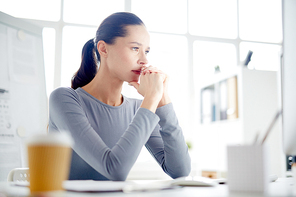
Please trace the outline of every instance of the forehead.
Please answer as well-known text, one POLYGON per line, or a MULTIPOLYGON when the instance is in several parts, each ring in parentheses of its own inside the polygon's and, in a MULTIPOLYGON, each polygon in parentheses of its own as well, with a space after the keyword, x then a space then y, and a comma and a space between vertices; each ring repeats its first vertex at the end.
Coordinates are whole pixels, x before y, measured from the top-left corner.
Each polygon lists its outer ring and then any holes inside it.
POLYGON ((143 25, 129 25, 125 27, 127 32, 127 33, 125 37, 120 37, 116 39, 121 41, 129 43, 132 42, 137 42, 141 44, 146 47, 149 46, 150 40, 150 36, 145 26, 143 25))

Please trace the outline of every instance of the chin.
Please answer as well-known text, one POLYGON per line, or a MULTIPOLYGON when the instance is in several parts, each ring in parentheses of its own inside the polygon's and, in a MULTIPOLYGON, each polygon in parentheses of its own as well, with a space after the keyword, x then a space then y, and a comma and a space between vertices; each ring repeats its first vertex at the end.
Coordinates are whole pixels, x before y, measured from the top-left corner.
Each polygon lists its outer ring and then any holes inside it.
POLYGON ((130 80, 125 82, 128 82, 126 83, 134 82, 138 82, 138 80, 130 80))
POLYGON ((134 78, 126 82, 139 82, 139 77, 135 78, 134 78))

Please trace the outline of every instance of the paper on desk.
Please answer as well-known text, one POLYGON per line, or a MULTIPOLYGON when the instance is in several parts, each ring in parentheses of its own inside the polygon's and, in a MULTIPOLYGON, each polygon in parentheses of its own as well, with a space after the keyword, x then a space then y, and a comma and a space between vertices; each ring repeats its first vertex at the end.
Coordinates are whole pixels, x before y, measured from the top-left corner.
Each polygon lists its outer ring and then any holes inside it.
POLYGON ((121 191, 125 192, 142 191, 155 190, 168 189, 175 188, 175 186, 173 186, 167 182, 162 182, 158 181, 154 182, 144 182, 142 183, 130 181, 103 181, 83 180, 67 180, 69 181, 64 181, 63 186, 64 189, 69 191, 84 192, 112 192, 121 191))
POLYGON ((127 182, 117 181, 119 182, 113 181, 101 181, 85 180, 79 181, 81 180, 72 180, 74 181, 68 180, 70 181, 64 181, 63 186, 64 189, 69 191, 86 192, 99 192, 118 191, 122 191, 122 190, 127 184, 127 182))
POLYGON ((123 188, 123 192, 127 193, 131 192, 144 191, 152 191, 157 190, 172 189, 180 187, 177 185, 173 185, 171 181, 172 180, 138 180, 136 181, 132 181, 123 188))

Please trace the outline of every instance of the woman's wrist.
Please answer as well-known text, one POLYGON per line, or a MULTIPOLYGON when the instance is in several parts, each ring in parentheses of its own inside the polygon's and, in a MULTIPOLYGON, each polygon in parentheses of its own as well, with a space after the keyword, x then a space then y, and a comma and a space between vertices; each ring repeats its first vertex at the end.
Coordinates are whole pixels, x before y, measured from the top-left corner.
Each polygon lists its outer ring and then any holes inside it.
POLYGON ((160 101, 157 107, 158 108, 168 104, 171 103, 171 100, 167 93, 164 93, 163 96, 160 101))
POLYGON ((159 98, 151 96, 152 97, 148 96, 145 96, 140 107, 143 108, 145 108, 151 111, 151 112, 155 113, 156 109, 157 109, 159 102, 159 98))

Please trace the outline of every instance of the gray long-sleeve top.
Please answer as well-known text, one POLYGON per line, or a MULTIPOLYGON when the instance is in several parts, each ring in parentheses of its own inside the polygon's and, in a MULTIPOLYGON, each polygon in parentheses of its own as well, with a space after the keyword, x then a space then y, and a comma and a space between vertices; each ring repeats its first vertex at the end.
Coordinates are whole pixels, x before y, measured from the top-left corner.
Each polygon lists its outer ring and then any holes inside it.
POLYGON ((157 109, 155 114, 144 108, 140 108, 142 100, 128 98, 123 95, 123 103, 119 106, 110 106, 100 101, 85 91, 81 87, 75 90, 61 87, 53 91, 50 96, 49 103, 49 132, 66 131, 70 132, 74 140, 72 159, 69 179, 79 180, 83 179, 104 180, 125 180, 129 172, 136 160, 144 144, 165 172, 173 178, 189 175, 191 168, 191 161, 183 135, 171 103, 157 109))

